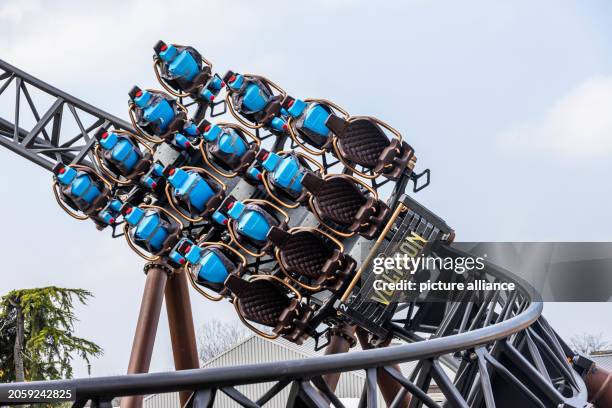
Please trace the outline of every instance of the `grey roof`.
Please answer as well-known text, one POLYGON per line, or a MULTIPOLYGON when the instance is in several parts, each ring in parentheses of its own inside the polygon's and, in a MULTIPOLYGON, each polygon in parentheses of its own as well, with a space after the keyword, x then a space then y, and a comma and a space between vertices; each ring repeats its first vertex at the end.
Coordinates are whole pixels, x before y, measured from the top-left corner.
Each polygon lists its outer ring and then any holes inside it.
MULTIPOLYGON (((302 353, 306 356, 323 356, 325 351, 324 349, 317 351, 314 350, 314 346, 315 344, 314 339, 310 338, 303 343, 302 345, 298 345, 282 338, 274 340, 275 343, 280 344, 285 347, 288 347, 302 353)), ((413 361, 400 364, 400 368, 402 372, 405 376, 409 376, 417 365, 417 362, 413 361)), ((361 351, 362 349, 358 341, 357 344, 349 351, 352 352, 357 351, 361 351)), ((364 378, 365 378, 365 374, 361 372, 352 372, 364 378)))
POLYGON ((590 358, 595 362, 597 366, 602 368, 608 371, 612 372, 612 350, 601 350, 603 351, 598 351, 591 353, 590 358))
MULTIPOLYGON (((202 368, 222 367, 288 360, 306 359, 318 355, 323 355, 323 350, 314 352, 314 343, 307 342, 303 346, 298 346, 288 341, 280 339, 274 340, 265 339, 259 336, 250 336, 224 352, 204 363, 202 368)), ((353 397, 359 397, 365 378, 363 373, 357 371, 343 374, 340 378, 336 393, 339 398, 353 397)), ((235 387, 241 392, 250 398, 256 398, 263 395, 274 383, 263 383, 235 387)), ((265 406, 284 408, 289 392, 288 386, 265 406)), ((218 393, 215 403, 215 407, 223 408, 237 405, 222 393, 218 393)), ((380 397, 379 405, 385 404, 380 397)))
MULTIPOLYGON (((290 350, 299 355, 299 357, 295 356, 290 356, 286 359, 306 358, 316 356, 323 356, 325 352, 324 348, 315 352, 315 340, 309 337, 301 346, 282 338, 271 340, 266 339, 256 335, 251 335, 231 347, 227 350, 204 363, 202 367, 212 367, 219 366, 215 363, 226 354, 231 353, 245 343, 250 342, 267 342, 279 347, 290 350)), ((409 376, 417 365, 417 361, 411 361, 400 364, 400 369, 405 376, 409 376)), ((442 366, 449 377, 453 380, 455 372, 450 368, 443 364, 442 366)), ((358 342, 351 350, 351 352, 363 350, 358 342)), ((352 373, 365 379, 365 374, 360 372, 352 372, 352 373)), ((257 360, 252 363, 269 361, 258 356, 257 360)))
MULTIPOLYGON (((270 340, 254 335, 240 341, 222 353, 212 358, 203 364, 202 368, 223 367, 287 360, 305 359, 311 357, 324 355, 324 350, 314 351, 314 340, 308 339, 300 346, 281 338, 274 340, 270 340)), ((339 398, 359 398, 366 374, 361 371, 354 371, 342 374, 336 392, 339 398)), ((178 393, 153 395, 145 397, 144 404, 145 408, 178 408, 178 393)), ((272 384, 266 383, 235 387, 240 391, 251 398, 255 398, 262 395, 272 384)), ((287 388, 265 406, 276 407, 284 407, 289 388, 287 388)), ((236 404, 220 392, 215 402, 215 407, 232 407, 236 404)), ((409 376, 418 362, 407 362, 399 365, 404 376, 409 376)), ((430 395, 437 401, 442 401, 443 397, 436 392, 437 387, 433 387, 430 391, 430 395)), ((455 373, 450 369, 442 365, 450 378, 454 379, 455 373)), ((379 406, 385 406, 384 402, 379 392, 379 406)), ((357 345, 350 352, 361 350, 361 346, 357 345)))

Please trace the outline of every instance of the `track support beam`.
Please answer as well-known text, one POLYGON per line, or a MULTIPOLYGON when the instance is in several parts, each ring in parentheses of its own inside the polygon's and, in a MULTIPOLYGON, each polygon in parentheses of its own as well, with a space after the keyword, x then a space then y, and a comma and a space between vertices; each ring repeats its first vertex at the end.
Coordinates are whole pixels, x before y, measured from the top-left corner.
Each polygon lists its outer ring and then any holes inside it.
MULTIPOLYGON (((164 292, 168 278, 168 271, 160 267, 153 266, 147 269, 146 276, 145 286, 142 298, 140 310, 134 337, 127 373, 129 374, 140 373, 146 373, 149 369, 158 326, 161 309, 164 296, 164 292)), ((121 399, 121 408, 138 408, 142 406, 142 396, 131 396, 121 399)))
MULTIPOLYGON (((199 367, 199 361, 197 350, 194 325, 192 315, 192 311, 187 280, 185 273, 174 273, 167 281, 165 292, 166 307, 174 360, 176 370, 194 369, 199 367)), ((185 406, 190 397, 191 392, 180 392, 180 399, 181 406, 185 406)))

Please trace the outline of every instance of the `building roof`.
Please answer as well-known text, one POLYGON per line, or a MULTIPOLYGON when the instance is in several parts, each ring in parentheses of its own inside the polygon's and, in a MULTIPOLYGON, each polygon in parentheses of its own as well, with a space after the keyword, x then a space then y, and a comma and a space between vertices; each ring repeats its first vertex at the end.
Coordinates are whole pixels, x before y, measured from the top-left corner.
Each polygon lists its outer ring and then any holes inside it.
MULTIPOLYGON (((202 367, 215 367, 218 360, 222 359, 226 354, 234 352, 234 350, 249 342, 266 342, 271 344, 275 347, 279 347, 297 354, 297 358, 289 358, 292 359, 305 358, 325 355, 325 349, 315 351, 315 340, 309 337, 301 346, 282 338, 272 340, 266 339, 256 335, 252 335, 237 343, 225 351, 205 362, 202 367)), ((405 376, 409 376, 417 365, 418 361, 411 361, 400 364, 400 369, 405 376)), ((442 363, 442 366, 449 377, 454 378, 454 371, 442 363)), ((363 351, 358 342, 357 345, 351 349, 351 352, 358 351, 363 351)), ((359 371, 351 372, 365 379, 365 374, 359 371)), ((259 359, 253 363, 260 363, 265 361, 259 359)))
MULTIPOLYGON (((235 345, 204 363, 201 367, 213 367, 224 366, 216 364, 219 360, 224 359, 225 354, 232 353, 246 343, 253 342, 263 342, 270 345, 275 348, 279 347, 296 354, 294 357, 290 353, 286 359, 295 359, 306 358, 325 355, 325 349, 315 350, 315 340, 309 337, 302 345, 298 345, 283 338, 282 337, 274 340, 267 339, 256 335, 252 335, 235 344, 235 345)), ((404 376, 408 377, 413 371, 418 363, 418 361, 409 361, 400 364, 400 368, 404 376)), ((454 370, 446 365, 441 360, 443 369, 452 380, 455 374, 454 370)), ((350 373, 364 379, 366 374, 359 371, 354 371, 350 373)), ((350 351, 363 351, 358 342, 350 351)), ((267 362, 265 359, 258 358, 251 363, 258 363, 267 362)), ((279 358, 271 361, 283 361, 279 358)), ((242 364, 248 364, 243 361, 242 364)))
MULTIPOLYGON (((289 360, 305 359, 324 355, 325 349, 314 351, 314 339, 308 339, 301 346, 281 338, 272 340, 253 335, 238 342, 228 349, 204 363, 201 368, 223 367, 289 360)), ((338 398, 359 399, 365 378, 365 373, 361 370, 342 373, 336 392, 338 398)), ((179 408, 177 393, 146 396, 144 403, 145 408, 179 408)), ((236 387, 242 393, 252 398, 263 395, 272 384, 264 383, 236 387)), ((284 407, 289 390, 289 386, 265 406, 274 407, 284 407)), ((232 407, 236 404, 220 392, 217 396, 215 407, 232 407)), ((400 364, 400 368, 403 374, 409 377, 418 362, 412 361, 400 364)), ((442 395, 438 394, 437 387, 433 386, 430 390, 430 394, 434 400, 443 401, 442 395)), ((442 366, 452 380, 455 374, 450 368, 442 366)), ((379 392, 379 406, 385 406, 384 402, 379 392)), ((361 347, 357 344, 350 352, 360 351, 361 347)))
MULTIPOLYGON (((290 360, 297 360, 306 359, 324 354, 324 350, 314 352, 314 342, 307 342, 303 345, 299 346, 282 339, 271 340, 253 335, 239 342, 225 351, 205 362, 202 366, 203 368, 224 367, 290 360)), ((366 376, 359 371, 342 374, 336 390, 337 396, 341 398, 350 398, 359 397, 366 376)), ((235 387, 241 392, 250 398, 256 398, 262 395, 271 387, 272 383, 258 383, 235 387)), ((287 387, 265 406, 284 408, 291 387, 287 387)), ((234 407, 235 403, 221 392, 216 395, 215 407, 234 407)), ((160 405, 154 406, 147 404, 147 408, 162 408, 160 405)), ((383 404, 382 398, 379 403, 383 404)), ((164 404, 164 408, 169 407, 164 404)))
POLYGON ((603 350, 599 351, 591 352, 590 358, 595 362, 597 366, 602 368, 608 371, 612 372, 612 350, 603 350))

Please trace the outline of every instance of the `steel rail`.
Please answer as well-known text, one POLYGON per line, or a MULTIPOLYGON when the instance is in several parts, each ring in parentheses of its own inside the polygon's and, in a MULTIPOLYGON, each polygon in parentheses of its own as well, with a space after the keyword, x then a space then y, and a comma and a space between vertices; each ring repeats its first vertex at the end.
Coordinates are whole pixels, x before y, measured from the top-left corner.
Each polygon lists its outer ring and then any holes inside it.
MULTIPOLYGON (((267 382, 281 378, 289 380, 314 377, 324 374, 359 370, 434 357, 479 346, 503 339, 528 327, 540 317, 543 307, 541 301, 530 305, 524 312, 505 321, 493 325, 456 335, 428 340, 399 346, 298 360, 230 367, 187 370, 172 372, 127 375, 43 382, 39 381, 19 385, 25 389, 45 387, 74 388, 79 399, 86 399, 169 392, 267 382)), ((0 384, 0 393, 15 387, 15 384, 0 384)))

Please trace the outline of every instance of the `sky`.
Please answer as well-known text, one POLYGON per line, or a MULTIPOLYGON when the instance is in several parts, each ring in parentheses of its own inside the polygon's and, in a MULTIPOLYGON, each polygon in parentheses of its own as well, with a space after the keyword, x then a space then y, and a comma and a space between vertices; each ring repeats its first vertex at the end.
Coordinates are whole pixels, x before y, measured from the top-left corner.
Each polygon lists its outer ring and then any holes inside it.
MULTIPOLYGON (((605 1, 559 1, 411 0, 400 2, 379 2, 350 0, 297 2, 116 0, 95 3, 59 0, 53 2, 6 0, 0 1, 0 58, 104 110, 127 119, 127 93, 132 86, 157 87, 151 66, 152 47, 157 40, 192 45, 213 62, 216 72, 234 71, 260 73, 272 79, 294 96, 329 98, 355 115, 374 115, 393 125, 416 150, 419 168, 431 168, 433 185, 414 197, 452 225, 461 241, 610 241, 612 197, 610 178, 612 166, 612 3, 605 1)), ((0 150, 2 231, 0 294, 15 288, 55 285, 90 289, 95 296, 86 307, 79 307, 76 334, 93 339, 105 349, 105 356, 92 362, 92 375, 121 374, 126 370, 144 277, 141 259, 130 251, 123 240, 113 240, 90 223, 73 221, 58 208, 50 192, 51 174, 6 150, 0 150)), ((545 304, 544 313, 564 338, 581 332, 602 333, 612 341, 612 321, 600 317, 612 315, 611 304, 545 304)), ((236 320, 230 304, 208 302, 191 292, 196 327, 212 317, 236 320)), ((161 318, 151 371, 172 369, 172 359, 165 315, 161 318)), ((76 362, 76 376, 87 375, 85 364, 76 362)), ((7 112, 0 97, 0 115, 7 112)))

